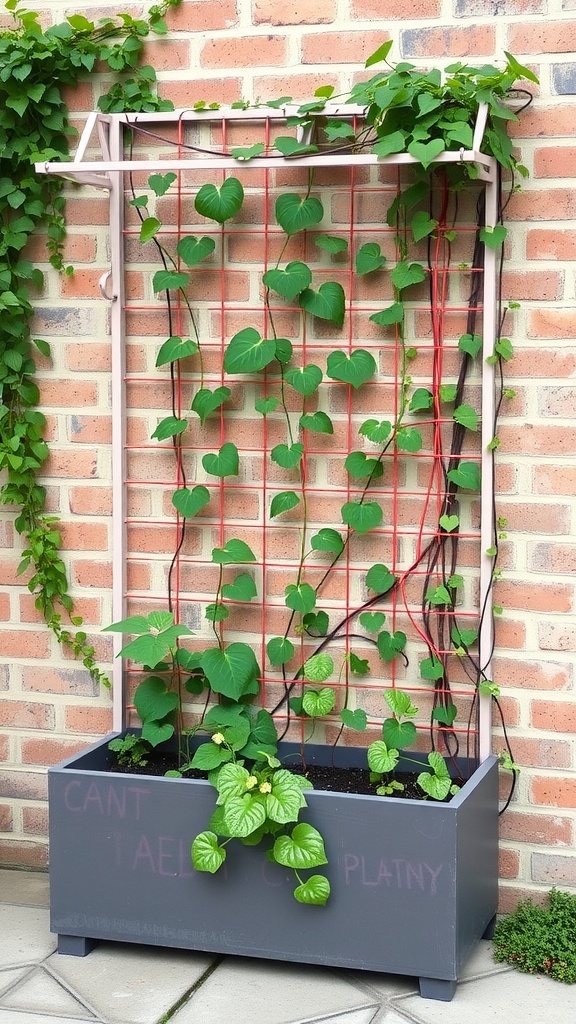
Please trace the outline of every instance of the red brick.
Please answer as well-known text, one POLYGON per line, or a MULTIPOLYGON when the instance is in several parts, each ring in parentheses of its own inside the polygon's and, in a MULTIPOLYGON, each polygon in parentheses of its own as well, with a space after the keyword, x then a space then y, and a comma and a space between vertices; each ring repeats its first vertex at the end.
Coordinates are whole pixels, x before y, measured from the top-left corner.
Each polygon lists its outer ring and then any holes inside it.
POLYGON ((492 55, 495 49, 495 34, 493 26, 483 25, 469 25, 462 27, 442 28, 438 27, 406 29, 401 32, 401 48, 403 57, 419 57, 424 58, 449 56, 453 60, 458 57, 473 55, 492 55))
POLYGON ((576 260, 576 237, 573 231, 565 231, 535 228, 528 231, 527 237, 526 252, 528 259, 535 260, 576 260))
MULTIPOLYGON (((511 739, 514 760, 521 768, 530 767, 542 769, 547 767, 552 768, 571 769, 571 742, 567 740, 545 739, 535 739, 514 735, 511 739)), ((498 738, 495 738, 494 745, 495 749, 499 749, 498 738)))
POLYGON ((564 690, 572 688, 573 678, 573 666, 568 664, 543 661, 527 661, 516 658, 503 658, 498 656, 493 659, 493 671, 495 680, 503 687, 518 687, 523 689, 554 690, 564 690))
MULTIPOLYGON (((96 625, 101 622, 101 598, 76 597, 74 601, 74 614, 82 617, 84 622, 96 625)), ((34 598, 32 594, 21 594, 18 599, 19 601, 20 621, 28 623, 31 622, 44 624, 44 617, 42 612, 35 607, 34 598)))
POLYGON ((525 269, 521 271, 505 271, 503 275, 502 291, 504 299, 521 300, 543 300, 547 301, 561 297, 563 293, 564 275, 563 271, 531 271, 525 269))
POLYGON ((0 832, 8 833, 12 831, 13 826, 12 809, 11 805, 5 804, 0 804, 0 832))
POLYGON ((162 81, 160 89, 162 98, 171 100, 174 105, 175 109, 184 109, 199 101, 217 102, 221 104, 230 104, 242 98, 242 79, 235 77, 220 77, 216 79, 200 78, 186 78, 186 81, 162 81))
POLYGON ((539 638, 539 646, 542 650, 565 651, 576 651, 576 626, 564 621, 560 622, 551 622, 541 623, 538 628, 539 638))
POLYGON ((55 725, 55 713, 53 704, 43 704, 30 701, 2 700, 0 704, 0 721, 5 728, 53 730, 55 725))
MULTIPOLYGON (((573 177, 576 158, 576 146, 557 146, 541 147, 536 150, 534 156, 534 173, 536 177, 573 177)), ((560 110, 566 110, 562 106, 560 110)))
POLYGON ((83 344, 71 343, 66 346, 65 353, 67 368, 72 371, 85 372, 109 372, 111 367, 111 348, 109 343, 104 342, 88 343, 83 344))
POLYGON ((4 770, 0 774, 0 796, 13 799, 24 800, 45 800, 47 796, 47 776, 45 772, 4 770))
POLYGON ((233 35, 206 40, 202 48, 200 60, 202 67, 227 69, 260 66, 268 66, 277 67, 286 63, 287 51, 287 42, 284 36, 276 35, 263 35, 241 36, 235 33, 233 35))
POLYGON ((555 774, 547 777, 536 777, 531 780, 530 792, 532 802, 539 805, 572 808, 576 808, 576 778, 555 774))
POLYGON ((569 886, 576 887, 576 857, 539 853, 533 853, 531 859, 532 875, 533 881, 554 885, 569 886))
POLYGON ((34 659, 46 659, 50 652, 50 638, 47 631, 43 632, 20 629, 2 630, 2 654, 6 657, 34 659))
POLYGON ((200 32, 230 28, 238 23, 237 0, 195 0, 195 3, 184 3, 168 11, 166 19, 170 34, 174 32, 200 32))
POLYGON ((533 468, 533 484, 535 493, 544 494, 576 495, 576 466, 554 465, 544 465, 533 468))
POLYGON ((52 447, 47 461, 44 468, 44 474, 49 477, 54 477, 83 480, 96 476, 98 467, 97 454, 94 449, 69 451, 52 447))
POLYGON ((90 696, 98 694, 98 684, 91 679, 87 669, 77 663, 75 668, 63 668, 48 666, 38 667, 22 666, 22 685, 24 690, 39 693, 51 693, 84 696, 90 696))
POLYGON ((510 25, 508 29, 508 44, 506 48, 516 56, 527 54, 544 54, 566 52, 572 52, 574 35, 576 28, 576 21, 570 21, 564 17, 557 20, 545 18, 536 21, 510 25))
MULTIPOLYGON (((359 63, 364 64, 368 58, 383 42, 390 38, 389 32, 378 30, 350 31, 308 33, 303 34, 301 42, 302 64, 325 64, 332 65, 344 63, 359 63)), ((364 71, 364 75, 368 78, 368 74, 364 71)))
POLYGON ((77 515, 98 515, 109 516, 112 512, 112 493, 110 488, 105 486, 85 486, 79 485, 70 489, 69 497, 70 511, 77 515))
POLYGON ((537 586, 531 583, 501 579, 495 585, 495 596, 497 603, 507 608, 520 609, 527 611, 562 612, 572 611, 574 603, 574 588, 566 584, 546 584, 539 581, 537 586))
POLYGON ((22 738, 22 760, 24 764, 43 766, 51 766, 58 763, 62 760, 77 753, 85 747, 85 741, 80 739, 76 740, 55 739, 43 738, 22 738))
POLYGON ((68 706, 65 713, 65 727, 67 731, 83 734, 87 736, 100 736, 112 731, 112 708, 106 708, 86 706, 68 706))
POLYGON ((0 864, 7 868, 29 868, 37 870, 46 870, 48 863, 48 845, 26 841, 16 841, 0 839, 0 864))
POLYGON ((157 72, 170 71, 186 71, 191 67, 190 54, 190 43, 186 40, 164 38, 160 39, 149 37, 145 44, 142 55, 142 63, 152 65, 157 72))
POLYGON ((40 383, 41 400, 43 407, 65 407, 74 406, 82 408, 87 405, 96 405, 98 401, 98 390, 96 384, 92 382, 75 378, 64 380, 44 379, 40 383))
POLYGON ((62 550, 88 551, 107 551, 109 546, 109 536, 107 523, 99 522, 80 521, 62 522, 57 525, 62 539, 62 550))
POLYGON ((351 15, 353 20, 369 19, 377 22, 382 19, 400 19, 405 20, 435 18, 441 13, 441 0, 388 0, 384 9, 381 0, 352 0, 351 7, 351 15))
MULTIPOLYGON (((528 319, 528 336, 536 338, 576 338, 576 319, 574 310, 568 309, 547 309, 530 311, 528 319)), ((548 376, 566 376, 574 371, 576 360, 573 352, 567 350, 566 352, 558 351, 554 360, 556 365, 550 367, 548 376)))
POLYGON ((511 452, 523 455, 543 455, 568 456, 576 453, 576 429, 570 427, 541 425, 529 423, 525 423, 518 427, 508 424, 500 426, 497 433, 501 443, 501 450, 507 453, 511 452))
POLYGON ((518 877, 520 864, 519 855, 517 851, 501 847, 499 850, 499 877, 509 879, 518 877))
POLYGON ((309 0, 283 0, 282 4, 275 0, 254 0, 252 7, 252 19, 254 24, 290 25, 309 24, 316 25, 330 23, 335 20, 337 0, 316 0, 312 6, 309 0))
POLYGON ((522 812, 509 809, 500 819, 500 835, 502 839, 553 846, 570 846, 573 838, 573 823, 568 817, 522 812))
POLYGON ((110 561, 102 562, 76 559, 73 564, 73 570, 72 575, 78 585, 85 587, 98 587, 108 589, 112 583, 112 565, 110 561))
POLYGON ((44 806, 24 806, 22 812, 24 833, 29 835, 48 836, 48 808, 44 806))
POLYGON ((576 218, 576 194, 572 188, 551 188, 546 190, 526 189, 512 195, 506 209, 506 217, 508 221, 516 221, 521 220, 532 221, 536 223, 549 220, 570 220, 576 218))
POLYGON ((85 112, 89 113, 93 111, 96 105, 93 88, 89 81, 76 83, 73 87, 65 85, 62 90, 62 99, 69 111, 74 112, 85 112))
POLYGON ((98 195, 87 198, 74 195, 67 197, 66 206, 66 225, 91 226, 99 225, 108 226, 109 220, 109 203, 107 197, 98 195))
POLYGON ((510 531, 517 532, 552 534, 569 534, 571 527, 571 512, 570 505, 521 502, 498 502, 498 514, 507 520, 510 531))
POLYGON ((530 899, 537 905, 544 906, 547 901, 547 892, 539 892, 531 888, 523 888, 515 886, 508 886, 504 884, 499 885, 498 914, 505 914, 510 913, 516 910, 520 900, 530 899))
POLYGON ((531 723, 533 727, 546 730, 552 730, 558 732, 576 732, 576 703, 571 702, 531 700, 531 723))
POLYGON ((537 103, 521 114, 519 122, 509 122, 509 133, 511 137, 520 139, 529 138, 554 138, 573 137, 568 128, 576 113, 576 107, 571 104, 553 105, 537 103))
POLYGON ((530 545, 528 551, 528 567, 534 571, 558 574, 576 574, 576 544, 568 544, 543 542, 539 544, 530 545))

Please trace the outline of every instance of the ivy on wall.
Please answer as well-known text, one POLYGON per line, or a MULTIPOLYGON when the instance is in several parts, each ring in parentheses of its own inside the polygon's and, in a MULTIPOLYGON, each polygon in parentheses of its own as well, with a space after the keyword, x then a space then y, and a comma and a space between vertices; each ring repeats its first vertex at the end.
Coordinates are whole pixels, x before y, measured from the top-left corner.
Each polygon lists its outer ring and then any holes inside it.
POLYGON ((14 26, 0 31, 0 471, 0 502, 15 509, 15 528, 25 542, 18 574, 31 570, 28 588, 35 596, 35 603, 59 641, 72 650, 97 681, 108 682, 95 663, 94 650, 83 631, 81 618, 74 615, 66 569, 61 556, 57 517, 46 513, 46 491, 38 479, 49 452, 44 436, 46 419, 38 407, 39 391, 35 378, 35 352, 50 356, 49 343, 31 337, 32 298, 43 287, 43 274, 26 256, 26 245, 39 226, 46 232, 49 261, 57 270, 72 273, 72 268, 63 266, 63 244, 65 236, 65 199, 61 179, 35 175, 32 164, 36 159, 66 159, 73 133, 62 92, 98 68, 107 67, 116 77, 113 85, 97 104, 102 111, 144 111, 172 109, 172 104, 157 97, 154 68, 139 65, 148 33, 166 34, 164 15, 181 0, 165 0, 150 7, 146 18, 138 19, 126 13, 92 22, 79 13, 44 30, 37 14, 17 6, 17 0, 7 0, 4 7, 13 16, 14 26), (63 612, 70 619, 71 629, 63 623, 63 612))

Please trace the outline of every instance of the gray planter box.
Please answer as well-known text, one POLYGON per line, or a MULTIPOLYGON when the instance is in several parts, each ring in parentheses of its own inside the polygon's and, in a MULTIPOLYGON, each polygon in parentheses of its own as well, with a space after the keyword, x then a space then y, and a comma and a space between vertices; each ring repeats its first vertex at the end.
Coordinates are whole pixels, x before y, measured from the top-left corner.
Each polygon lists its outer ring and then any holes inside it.
MULTIPOLYGON (((207 782, 120 774, 110 770, 109 737, 49 770, 51 927, 59 936, 59 952, 84 956, 98 939, 141 943, 416 976, 423 996, 448 1000, 454 993, 459 972, 480 938, 490 932, 497 906, 498 759, 488 758, 449 804, 310 791, 303 819, 318 827, 325 839, 332 893, 326 908, 299 905, 293 898, 294 874, 268 862, 263 850, 231 844, 225 866, 214 876, 192 870, 189 850, 195 834, 205 829, 214 806, 215 791, 207 782)), ((341 763, 365 765, 365 751, 336 750, 341 763)), ((315 748, 308 760, 321 759, 324 748, 315 748)))

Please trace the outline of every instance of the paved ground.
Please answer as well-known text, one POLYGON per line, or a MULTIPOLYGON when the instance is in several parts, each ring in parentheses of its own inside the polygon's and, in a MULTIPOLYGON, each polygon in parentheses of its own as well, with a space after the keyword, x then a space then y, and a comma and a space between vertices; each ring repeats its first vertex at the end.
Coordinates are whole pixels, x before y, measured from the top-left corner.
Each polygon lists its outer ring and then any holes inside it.
POLYGON ((511 1019, 527 1024, 560 1024, 574 1019, 576 989, 543 977, 526 976, 491 961, 491 943, 483 941, 468 965, 452 1002, 448 1003, 420 998, 414 980, 401 977, 193 953, 126 944, 102 943, 85 959, 56 954, 56 937, 49 932, 48 881, 46 874, 0 870, 0 1024, 173 1024, 407 1024, 509 1024, 511 1019))

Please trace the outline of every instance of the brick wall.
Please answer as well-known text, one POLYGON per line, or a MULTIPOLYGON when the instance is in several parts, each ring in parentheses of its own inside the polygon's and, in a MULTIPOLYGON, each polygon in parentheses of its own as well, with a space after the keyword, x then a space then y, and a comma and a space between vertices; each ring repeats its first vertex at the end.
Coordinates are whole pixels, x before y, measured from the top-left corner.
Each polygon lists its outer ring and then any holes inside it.
MULTIPOLYGON (((145 57, 158 68, 162 93, 180 107, 202 99, 230 102, 238 98, 307 97, 321 84, 332 83, 344 91, 359 75, 365 58, 386 38, 394 38, 393 57, 440 63, 463 57, 473 63, 498 60, 505 49, 538 72, 541 82, 533 105, 512 130, 531 177, 508 205, 509 236, 504 298, 521 302, 508 327, 517 352, 507 368, 507 385, 518 391, 500 426, 498 513, 508 519, 504 574, 496 596, 505 609, 497 624, 495 678, 502 689, 510 739, 521 771, 513 803, 502 819, 502 910, 513 906, 520 895, 544 893, 553 885, 576 888, 576 743, 574 572, 576 561, 576 432, 574 428, 576 351, 575 244, 576 68, 573 57, 576 0, 312 0, 187 0, 169 16, 170 38, 150 40, 145 57)), ((39 297, 35 333, 52 342, 52 361, 39 357, 42 400, 47 412, 52 453, 45 472, 50 508, 62 517, 64 547, 77 606, 104 662, 109 656, 109 643, 98 631, 110 618, 110 553, 109 350, 106 305, 99 297, 96 282, 108 263, 107 201, 86 188, 71 193, 66 258, 77 267, 72 280, 49 274, 45 293, 39 297)), ((111 728, 110 695, 96 690, 85 672, 59 650, 39 619, 22 578, 15 575, 19 552, 9 512, 0 513, 0 863, 42 868, 47 862, 45 797, 46 767, 111 728)), ((79 125, 95 103, 99 82, 94 78, 68 97, 79 125)), ((27 4, 59 22, 68 5, 27 4)), ((103 3, 84 12, 94 19, 123 5, 103 3)), ((35 258, 45 261, 41 238, 34 245, 35 258)))

